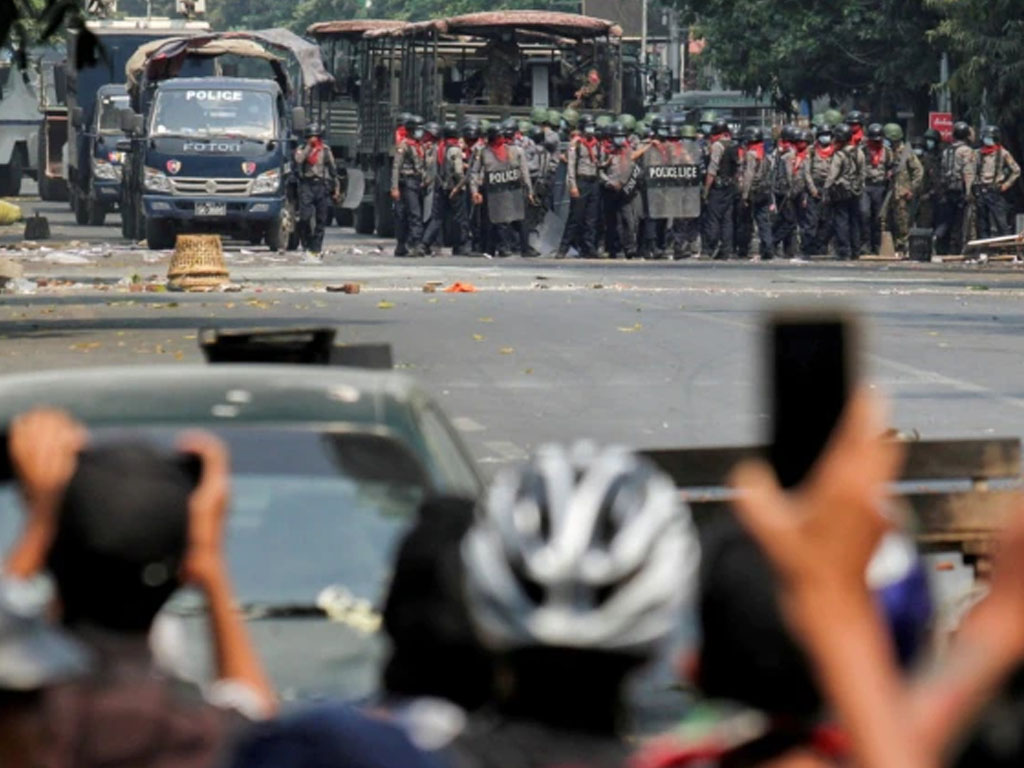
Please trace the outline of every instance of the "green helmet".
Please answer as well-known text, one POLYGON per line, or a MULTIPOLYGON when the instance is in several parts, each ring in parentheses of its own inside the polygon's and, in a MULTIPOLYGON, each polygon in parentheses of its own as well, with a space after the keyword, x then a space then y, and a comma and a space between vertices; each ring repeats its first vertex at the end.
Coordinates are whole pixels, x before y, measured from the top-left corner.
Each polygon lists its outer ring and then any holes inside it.
POLYGON ((571 128, 575 128, 579 121, 579 113, 574 109, 568 108, 563 111, 562 117, 571 128))
POLYGON ((600 128, 610 126, 613 122, 612 117, 608 115, 601 115, 596 118, 595 125, 600 128))
POLYGON ((618 121, 627 132, 632 132, 635 130, 637 122, 633 115, 624 113, 619 116, 618 121))
POLYGON ((548 118, 548 112, 544 107, 536 106, 531 110, 530 121, 534 124, 539 125, 545 122, 548 118))
POLYGON ((638 120, 635 124, 633 132, 639 136, 645 136, 647 131, 647 124, 642 120, 638 120))
POLYGON ((713 110, 705 110, 700 114, 699 124, 706 134, 710 131, 710 127, 717 121, 717 113, 713 110))
POLYGON ((692 140, 697 138, 697 131, 696 126, 687 123, 680 126, 680 134, 683 139, 688 139, 692 140))
POLYGON ((534 125, 528 120, 519 120, 518 123, 518 131, 524 135, 528 135, 530 131, 534 125))
POLYGON ((816 128, 826 125, 826 119, 824 113, 818 113, 813 116, 811 121, 811 125, 816 128))
POLYGON ((481 133, 485 133, 491 125, 491 121, 485 118, 480 120, 479 124, 479 128, 481 133))
POLYGON ((644 122, 649 125, 653 122, 653 120, 659 116, 657 112, 650 112, 645 115, 644 122))
POLYGON ((828 109, 824 115, 824 122, 828 125, 833 127, 844 121, 842 113, 835 109, 828 109))
MULTIPOLYGON (((560 123, 562 116, 557 109, 551 109, 547 111, 546 118, 546 122, 553 127, 557 127, 560 123)), ((543 119, 541 122, 545 122, 543 119)))
POLYGON ((883 136, 893 142, 899 142, 903 140, 904 134, 901 126, 895 123, 888 123, 883 126, 883 136))

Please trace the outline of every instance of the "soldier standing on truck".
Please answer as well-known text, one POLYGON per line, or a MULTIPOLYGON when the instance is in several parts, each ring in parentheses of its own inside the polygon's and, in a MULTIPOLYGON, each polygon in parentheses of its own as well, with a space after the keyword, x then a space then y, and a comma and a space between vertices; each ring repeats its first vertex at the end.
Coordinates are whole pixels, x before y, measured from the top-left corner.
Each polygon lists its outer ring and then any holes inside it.
POLYGON ((399 257, 423 257, 424 253, 422 249, 424 186, 425 172, 424 151, 421 142, 423 135, 423 121, 419 116, 411 115, 405 123, 406 136, 397 143, 392 172, 391 195, 396 204, 396 229, 397 241, 394 256, 399 257))
POLYGON ((329 208, 329 200, 338 198, 338 180, 335 162, 330 148, 322 141, 322 131, 317 123, 311 123, 305 133, 307 141, 305 145, 295 150, 295 161, 299 168, 299 231, 301 244, 310 256, 322 258, 322 247, 329 208))

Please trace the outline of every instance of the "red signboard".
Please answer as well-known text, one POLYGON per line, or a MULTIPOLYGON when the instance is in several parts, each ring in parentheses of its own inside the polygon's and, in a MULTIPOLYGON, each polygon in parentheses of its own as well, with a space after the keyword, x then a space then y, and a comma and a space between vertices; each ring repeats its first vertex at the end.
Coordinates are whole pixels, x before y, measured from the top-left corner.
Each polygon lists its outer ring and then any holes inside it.
POLYGON ((946 112, 929 112, 929 128, 936 130, 945 142, 952 142, 953 138, 953 118, 952 113, 946 112))

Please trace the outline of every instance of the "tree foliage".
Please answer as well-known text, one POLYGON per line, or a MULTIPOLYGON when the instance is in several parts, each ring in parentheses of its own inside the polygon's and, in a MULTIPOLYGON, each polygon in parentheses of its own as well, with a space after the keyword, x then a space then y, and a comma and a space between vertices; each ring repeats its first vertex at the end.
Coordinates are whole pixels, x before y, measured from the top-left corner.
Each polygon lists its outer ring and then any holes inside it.
POLYGON ((926 32, 938 23, 938 15, 921 0, 789 0, 695 0, 683 3, 694 13, 698 31, 708 39, 708 55, 730 86, 752 93, 771 93, 785 103, 822 96, 852 97, 859 105, 880 114, 898 106, 915 106, 926 99, 930 88, 938 78, 938 51, 926 32))

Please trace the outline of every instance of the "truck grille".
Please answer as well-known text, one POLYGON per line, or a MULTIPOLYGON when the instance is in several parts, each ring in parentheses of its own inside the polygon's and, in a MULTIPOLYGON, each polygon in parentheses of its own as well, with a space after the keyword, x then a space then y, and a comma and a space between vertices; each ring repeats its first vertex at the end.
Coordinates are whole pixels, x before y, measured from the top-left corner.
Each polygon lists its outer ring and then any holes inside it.
POLYGON ((243 178, 233 179, 212 179, 175 177, 171 179, 173 194, 180 195, 227 195, 248 196, 252 180, 243 178))

